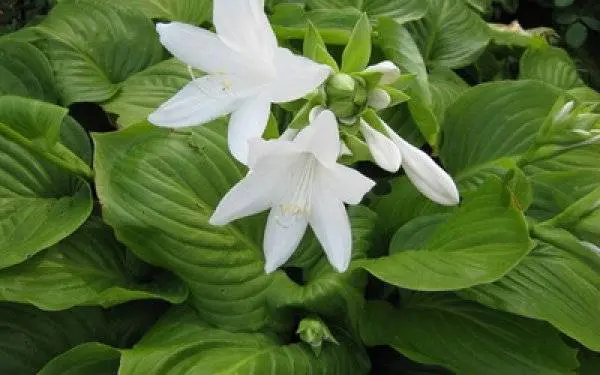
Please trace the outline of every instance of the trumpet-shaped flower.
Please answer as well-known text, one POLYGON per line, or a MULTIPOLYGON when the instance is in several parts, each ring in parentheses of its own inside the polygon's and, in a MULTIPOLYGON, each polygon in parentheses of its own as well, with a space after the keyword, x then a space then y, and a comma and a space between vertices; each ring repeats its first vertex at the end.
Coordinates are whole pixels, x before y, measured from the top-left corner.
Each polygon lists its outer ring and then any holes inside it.
POLYGON ((316 63, 306 58, 292 54, 288 49, 278 47, 273 31, 264 12, 264 0, 220 0, 213 3, 213 20, 216 30, 216 34, 201 28, 177 22, 157 24, 157 30, 162 44, 177 58, 189 66, 204 71, 207 75, 196 78, 149 116, 149 121, 159 126, 174 128, 202 124, 231 113, 228 138, 230 151, 239 160, 245 163, 247 159, 248 140, 261 136, 266 126, 270 111, 270 104, 292 101, 304 96, 323 83, 331 71, 328 66, 316 63))
POLYGON ((250 142, 248 165, 250 172, 224 196, 210 220, 212 225, 223 225, 239 218, 255 214, 270 208, 264 235, 265 272, 270 273, 286 262, 296 249, 309 224, 313 230, 333 267, 340 272, 347 270, 351 257, 351 227, 344 203, 358 204, 375 183, 355 170, 337 163, 340 141, 336 120, 332 111, 326 110, 317 116, 313 122, 298 133, 294 140, 255 140, 250 142))

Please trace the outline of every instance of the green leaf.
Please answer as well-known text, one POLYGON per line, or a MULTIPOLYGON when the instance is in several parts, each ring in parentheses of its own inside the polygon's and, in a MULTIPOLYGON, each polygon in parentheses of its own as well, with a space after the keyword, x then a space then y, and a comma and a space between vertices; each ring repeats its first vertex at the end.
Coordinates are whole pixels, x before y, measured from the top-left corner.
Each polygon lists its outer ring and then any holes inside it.
POLYGON ((341 71, 347 73, 356 72, 360 72, 367 67, 371 53, 371 26, 367 17, 364 12, 354 28, 347 45, 342 54, 342 64, 341 71))
POLYGON ((32 304, 44 310, 60 310, 79 305, 100 305, 106 307, 137 299, 159 298, 174 303, 183 302, 187 296, 187 288, 170 275, 155 271, 149 281, 143 282, 141 277, 149 277, 144 274, 136 276, 132 270, 140 267, 139 261, 130 254, 115 240, 111 231, 97 219, 92 219, 82 226, 77 232, 50 248, 23 263, 0 271, 0 299, 9 301, 32 304))
POLYGON ((579 370, 579 375, 596 375, 600 370, 600 353, 581 350, 579 353, 579 359, 581 366, 579 370))
POLYGON ((76 230, 89 215, 92 209, 92 197, 88 184, 68 172, 90 173, 89 165, 90 146, 87 136, 77 123, 66 116, 66 110, 44 102, 24 98, 4 96, 0 98, 0 249, 1 256, 0 269, 19 263, 48 247, 53 245, 76 230))
POLYGON ((575 49, 579 48, 583 46, 587 38, 588 34, 588 29, 582 22, 577 22, 570 25, 566 32, 565 37, 567 43, 570 47, 575 49))
POLYGON ((155 31, 153 23, 141 13, 135 10, 112 6, 104 1, 82 0, 64 0, 59 3, 42 22, 34 28, 46 36, 42 48, 48 57, 55 74, 57 87, 62 103, 68 105, 77 102, 103 102, 116 94, 120 87, 120 83, 132 75, 162 60, 163 50, 155 31))
POLYGON ((107 3, 115 7, 134 9, 139 11, 149 18, 173 21, 178 21, 190 24, 196 24, 198 25, 210 20, 212 17, 212 4, 213 0, 130 0, 126 2, 118 0, 99 0, 107 3))
POLYGON ((428 12, 421 20, 410 23, 407 27, 415 39, 428 66, 434 66, 450 68, 457 68, 466 66, 475 61, 478 56, 483 52, 490 39, 487 24, 461 0, 431 0, 428 12))
POLYGON ((574 0, 554 0, 554 5, 558 7, 567 7, 573 4, 574 2, 574 0))
POLYGON ((549 47, 545 48, 529 48, 523 55, 520 62, 520 79, 534 79, 539 80, 565 90, 579 87, 584 85, 578 74, 576 66, 570 57, 564 50, 554 47, 549 47))
POLYGON ((109 310, 104 310, 97 308, 79 308, 58 312, 45 312, 26 305, 7 303, 0 303, 0 374, 34 375, 49 361, 56 356, 80 344, 96 341, 117 347, 128 347, 137 342, 144 332, 154 324, 161 310, 156 304, 142 303, 122 305, 109 310))
POLYGON ((58 356, 48 363, 39 371, 37 375, 87 375, 91 374, 98 375, 117 375, 119 368, 120 356, 120 352, 112 347, 97 343, 85 343, 74 348, 58 356))
POLYGON ((275 374, 297 374, 320 373, 325 371, 329 374, 367 374, 369 364, 363 349, 344 331, 330 326, 333 335, 340 344, 324 343, 322 353, 317 357, 306 343, 299 343, 286 345, 271 335, 259 333, 234 333, 217 329, 205 323, 191 309, 170 311, 132 350, 123 351, 119 375, 178 375, 182 372, 216 374, 258 374, 262 375, 275 374))
POLYGON ((305 10, 303 4, 292 4, 281 4, 275 7, 274 11, 270 19, 272 26, 276 34, 279 39, 303 39, 306 34, 309 20, 318 29, 322 37, 327 44, 346 45, 355 26, 362 14, 355 9, 341 9, 334 12, 327 9, 318 9, 310 11, 305 10))
POLYGON ((376 20, 380 17, 390 17, 401 23, 419 19, 423 17, 427 11, 429 2, 420 0, 328 0, 307 0, 307 5, 313 9, 344 9, 349 7, 353 7, 359 11, 367 13, 371 19, 376 20))
POLYGON ((339 72, 339 68, 337 63, 333 57, 329 53, 325 44, 316 27, 309 21, 306 35, 304 39, 303 48, 304 57, 305 56, 316 62, 328 65, 332 68, 335 73, 339 72))
POLYGON ((362 267, 378 278, 390 284, 404 288, 425 291, 455 290, 499 279, 519 263, 532 247, 528 234, 527 226, 521 213, 510 206, 510 196, 499 179, 494 177, 465 199, 465 203, 452 214, 420 217, 408 223, 397 232, 390 246, 391 256, 354 262, 355 266, 362 267))
POLYGON ((406 71, 415 75, 418 86, 417 92, 422 100, 426 103, 431 103, 431 93, 429 89, 428 74, 426 66, 420 51, 411 34, 407 31, 405 27, 389 18, 381 18, 378 24, 377 29, 381 47, 388 58, 404 71, 406 71))
POLYGON ((548 321, 563 332, 595 351, 600 350, 600 325, 597 318, 600 296, 600 281, 598 277, 600 270, 600 259, 596 253, 566 231, 545 226, 536 226, 535 235, 540 240, 536 248, 512 271, 507 276, 492 284, 478 286, 464 291, 463 295, 492 307, 525 316, 548 321))
POLYGON ((145 121, 150 113, 180 90, 186 84, 191 80, 190 74, 187 68, 184 64, 173 58, 159 63, 148 68, 128 78, 122 85, 120 92, 108 101, 102 104, 104 110, 118 115, 117 123, 121 127, 127 127, 145 121))
POLYGON ((388 304, 378 301, 369 304, 361 321, 361 335, 367 345, 389 345, 409 358, 418 362, 445 366, 457 374, 472 375, 524 374, 574 375, 577 367, 576 350, 569 348, 561 339, 555 330, 541 322, 530 320, 487 308, 477 304, 461 300, 451 295, 435 294, 416 294, 411 296, 401 309, 395 309, 388 304))
POLYGON ((0 82, 0 95, 14 95, 33 98, 53 102, 57 102, 52 72, 50 65, 43 53, 31 44, 17 41, 5 40, 0 42, 0 75, 2 79, 0 82))
POLYGON ((581 16, 581 21, 588 27, 592 30, 596 31, 600 31, 600 22, 597 18, 585 16, 581 16))
POLYGON ((509 81, 483 84, 472 88, 464 94, 449 108, 442 128, 443 140, 440 150, 440 156, 444 165, 465 189, 478 184, 490 173, 502 174, 508 169, 514 167, 516 162, 529 148, 538 131, 560 95, 560 90, 541 82, 531 81, 509 81))

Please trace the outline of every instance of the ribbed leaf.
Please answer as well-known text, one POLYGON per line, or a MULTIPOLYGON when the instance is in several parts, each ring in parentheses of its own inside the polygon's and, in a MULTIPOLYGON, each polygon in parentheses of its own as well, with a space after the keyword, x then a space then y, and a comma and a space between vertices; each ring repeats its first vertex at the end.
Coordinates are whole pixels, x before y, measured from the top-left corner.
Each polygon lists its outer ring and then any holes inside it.
POLYGON ((53 68, 56 78, 57 88, 62 102, 66 105, 76 102, 102 102, 116 94, 122 82, 130 76, 160 61, 163 56, 162 46, 159 42, 152 22, 141 13, 135 10, 112 6, 102 1, 84 0, 66 0, 60 2, 35 29, 45 35, 46 40, 42 47, 53 68))
POLYGON ((191 24, 201 24, 206 21, 211 19, 212 15, 212 0, 129 0, 125 2, 118 0, 98 0, 103 1, 117 7, 125 7, 138 10, 149 18, 156 19, 163 19, 173 21, 178 21, 191 24))
POLYGON ((392 18, 401 23, 419 19, 423 17, 427 11, 428 5, 428 1, 418 0, 327 0, 307 0, 306 2, 309 7, 313 9, 342 9, 352 7, 360 11, 368 14, 370 18, 375 19, 383 16, 392 18))
POLYGON ((390 246, 392 255, 375 259, 356 261, 355 266, 363 267, 378 278, 390 284, 404 288, 427 291, 454 290, 492 281, 499 279, 509 271, 528 253, 532 246, 528 233, 527 226, 521 213, 510 206, 511 200, 501 181, 497 178, 492 178, 476 192, 465 198, 465 203, 452 214, 443 214, 430 217, 420 217, 400 228, 390 246))
POLYGON ((134 272, 141 267, 140 262, 125 250, 114 238, 111 230, 97 219, 92 219, 72 235, 49 249, 18 265, 0 271, 0 299, 14 302, 29 303, 45 310, 60 310, 79 305, 101 305, 105 307, 136 299, 160 298, 175 303, 182 302, 187 295, 187 289, 171 275, 155 271, 149 281, 141 282, 145 274, 135 275, 134 272))
POLYGON ((161 310, 157 305, 139 303, 119 306, 108 311, 97 308, 79 308, 58 312, 44 312, 30 306, 8 303, 0 303, 0 374, 34 375, 49 361, 56 356, 82 343, 96 341, 117 347, 128 347, 134 344, 156 320, 161 310))
POLYGON ((508 168, 514 165, 515 161, 527 150, 560 94, 559 90, 541 82, 531 81, 518 81, 516 82, 500 82, 484 84, 472 88, 464 94, 449 109, 442 128, 443 140, 440 150, 440 156, 444 165, 459 181, 463 188, 467 188, 479 183, 490 173, 502 173, 508 168))
POLYGON ((89 140, 77 123, 66 116, 66 110, 44 102, 22 98, 5 96, 0 99, 0 252, 2 256, 0 262, 0 269, 20 263, 40 251, 56 243, 73 232, 85 221, 92 209, 92 200, 89 186, 79 178, 68 172, 90 173, 88 165, 90 154, 89 140))
POLYGON ((41 371, 36 375, 117 375, 119 367, 120 357, 120 352, 112 347, 97 343, 87 343, 78 346, 60 355, 45 365, 41 371))
POLYGON ((27 97, 53 102, 57 101, 51 67, 44 54, 31 44, 17 41, 3 40, 0 44, 0 81, 0 95, 15 95, 27 97))
POLYGON ((520 62, 520 79, 532 79, 539 80, 562 89, 567 90, 584 85, 578 74, 576 65, 565 51, 559 48, 551 47, 544 48, 529 48, 523 55, 520 62))
POLYGON ((425 17, 418 21, 408 24, 409 29, 414 37, 428 66, 439 66, 449 68, 456 68, 465 66, 473 62, 488 44, 489 40, 489 35, 487 26, 480 16, 468 7, 463 0, 430 0, 429 9, 425 17))
POLYGON ((411 359, 422 363, 442 365, 459 374, 472 375, 527 374, 562 375, 575 375, 577 366, 576 351, 565 344, 556 331, 544 323, 519 317, 484 307, 474 303, 461 300, 454 296, 439 294, 415 294, 410 297, 401 309, 395 309, 388 304, 378 301, 368 305, 361 322, 361 336, 368 345, 389 345, 411 359))
POLYGON ((119 116, 117 121, 120 126, 124 127, 143 122, 151 112, 161 104, 172 96, 187 83, 192 79, 185 65, 175 59, 171 59, 157 64, 134 75, 129 78, 122 84, 121 89, 118 94, 102 105, 105 110, 116 114, 119 116))
POLYGON ((600 351, 600 324, 598 320, 598 311, 600 307, 600 257, 596 250, 586 245, 564 230, 537 226, 536 237, 542 238, 535 250, 506 276, 493 284, 483 285, 464 291, 463 295, 495 308, 538 319, 546 320, 565 333, 595 351, 600 351))
POLYGON ((321 354, 317 357, 307 344, 301 343, 285 345, 272 336, 265 334, 233 333, 211 327, 204 322, 190 309, 169 312, 132 350, 124 351, 119 375, 179 375, 183 373, 230 374, 248 375, 309 374, 366 374, 368 370, 368 362, 361 346, 357 345, 343 330, 331 329, 340 345, 325 343, 321 354))

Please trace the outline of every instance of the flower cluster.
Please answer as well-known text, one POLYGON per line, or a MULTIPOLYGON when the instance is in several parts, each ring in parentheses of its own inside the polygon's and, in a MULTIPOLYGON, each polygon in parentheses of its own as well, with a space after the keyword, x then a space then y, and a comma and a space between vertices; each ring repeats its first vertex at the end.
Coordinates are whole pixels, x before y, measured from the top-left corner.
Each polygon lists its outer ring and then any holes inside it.
POLYGON ((156 125, 173 128, 203 124, 229 114, 228 145, 233 156, 248 167, 248 174, 224 196, 210 220, 212 225, 224 225, 234 220, 270 209, 264 236, 265 271, 270 274, 290 258, 310 225, 333 267, 340 272, 346 271, 350 262, 352 247, 351 228, 345 204, 357 205, 376 183, 355 170, 338 162, 341 155, 353 152, 340 137, 340 127, 357 125, 375 163, 387 171, 397 172, 402 164, 408 177, 425 196, 440 204, 455 205, 459 199, 458 192, 452 179, 425 153, 404 140, 375 113, 394 104, 393 89, 386 87, 400 78, 400 71, 393 63, 386 61, 367 68, 357 75, 336 72, 331 66, 318 63, 278 46, 274 33, 264 12, 264 0, 219 0, 214 3, 213 20, 216 33, 193 26, 175 22, 157 25, 157 31, 164 46, 177 58, 189 66, 206 73, 198 79, 192 75, 192 81, 149 116, 149 121, 156 125), (318 91, 323 98, 318 104, 309 99, 306 104, 312 107, 306 123, 288 129, 278 140, 263 140, 262 136, 269 118, 271 104, 314 98, 318 91))

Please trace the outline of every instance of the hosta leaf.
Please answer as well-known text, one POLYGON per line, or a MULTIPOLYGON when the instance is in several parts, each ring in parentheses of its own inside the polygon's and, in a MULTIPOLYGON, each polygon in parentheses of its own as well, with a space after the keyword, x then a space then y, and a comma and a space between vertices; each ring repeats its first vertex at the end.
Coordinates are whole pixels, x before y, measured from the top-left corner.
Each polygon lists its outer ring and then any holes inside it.
POLYGON ((579 360, 581 365, 579 371, 579 375, 596 375, 600 370, 600 353, 594 352, 585 351, 581 350, 579 356, 579 360))
POLYGON ((422 55, 428 66, 437 66, 449 68, 456 68, 465 66, 473 62, 488 44, 489 40, 489 35, 487 26, 480 16, 468 7, 463 0, 430 0, 429 9, 425 17, 420 20, 409 23, 408 27, 420 48, 422 55))
POLYGON ((105 307, 136 299, 161 298, 174 303, 182 302, 187 295, 187 289, 171 276, 164 273, 155 272, 152 279, 147 282, 138 281, 145 275, 135 276, 133 266, 140 262, 131 256, 114 238, 111 230, 97 219, 92 219, 72 235, 59 243, 21 264, 0 271, 0 299, 16 302, 29 303, 45 310, 60 310, 79 305, 101 305, 105 307))
POLYGON ((42 52, 32 45, 28 43, 8 40, 0 41, 0 76, 2 79, 0 82, 0 95, 15 95, 27 97, 53 102, 57 101, 51 67, 48 61, 42 52))
POLYGON ((544 48, 529 48, 523 55, 520 61, 520 79, 534 79, 539 80, 565 90, 571 89, 576 87, 583 86, 583 82, 580 78, 578 74, 576 65, 565 51, 559 48, 553 47, 548 47, 544 48))
POLYGON ((383 16, 392 18, 401 23, 419 19, 423 17, 427 11, 428 5, 428 1, 416 0, 325 0, 307 0, 306 3, 311 9, 343 9, 351 7, 368 14, 370 18, 375 19, 383 16))
POLYGON ((120 352, 112 347, 97 343, 85 343, 74 348, 58 356, 44 366, 43 368, 37 375, 117 375, 119 367, 120 357, 120 352))
POLYGON ((170 59, 163 62, 159 63, 132 76, 123 83, 118 94, 102 105, 105 110, 119 115, 117 122, 121 127, 125 127, 142 122, 147 118, 149 114, 161 104, 171 97, 187 83, 191 80, 190 74, 185 65, 175 59, 170 59))
POLYGON ((439 294, 416 294, 411 297, 401 309, 395 309, 388 304, 378 301, 368 305, 361 322, 361 336, 368 345, 389 345, 412 360, 424 363, 441 365, 450 369, 457 374, 473 375, 524 374, 574 375, 578 364, 575 350, 568 347, 561 339, 557 332, 543 322, 535 321, 490 309, 474 303, 461 300, 455 296, 439 294))
POLYGON ((212 15, 212 4, 213 0, 130 0, 126 2, 115 0, 100 0, 117 7, 125 7, 138 10, 149 18, 173 21, 178 21, 191 24, 201 24, 206 21, 211 19, 212 15))
POLYGON ((76 122, 66 116, 66 110, 44 102, 22 98, 5 96, 0 98, 0 252, 2 256, 0 262, 0 269, 20 263, 40 251, 56 243, 73 232, 85 221, 92 209, 92 200, 89 186, 79 178, 68 172, 90 173, 86 163, 90 155, 90 147, 88 138, 76 122), (78 153, 84 160, 74 154, 78 153))
POLYGON ((495 308, 538 319, 546 320, 562 331, 593 350, 600 351, 600 324, 597 319, 600 306, 600 255, 565 230, 537 226, 536 236, 541 239, 536 248, 516 268, 503 278, 492 284, 478 286, 464 291, 463 295, 495 308))
POLYGON ((340 45, 346 45, 357 21, 359 20, 361 13, 355 9, 341 9, 334 12, 327 9, 318 9, 310 11, 305 10, 303 4, 281 4, 275 7, 270 20, 275 32, 280 39, 303 39, 308 28, 308 21, 313 23, 326 43, 340 45))
POLYGON ((160 310, 155 304, 140 303, 124 305, 108 310, 96 308, 79 308, 58 312, 44 312, 30 306, 8 303, 0 303, 0 374, 34 375, 49 361, 56 356, 78 345, 88 342, 96 341, 117 347, 128 347, 134 344, 156 320, 160 310))
POLYGON ((420 217, 400 228, 390 246, 392 255, 375 259, 356 261, 355 266, 363 267, 378 278, 390 284, 404 288, 429 291, 459 289, 499 279, 517 264, 530 250, 532 245, 528 235, 527 226, 521 213, 510 206, 510 198, 501 181, 497 178, 492 178, 466 199, 465 203, 452 214, 444 214, 431 217, 420 217))
POLYGON ((560 94, 559 90, 541 82, 531 81, 508 81, 483 84, 472 88, 461 96, 449 109, 442 127, 443 141, 440 150, 440 156, 445 166, 465 189, 481 182, 488 173, 501 173, 515 165, 516 160, 529 149, 530 145, 560 94))
POLYGON ((114 96, 119 89, 121 83, 130 76, 160 61, 163 57, 163 51, 151 21, 141 13, 135 10, 112 6, 104 1, 82 0, 66 0, 60 2, 35 29, 45 35, 45 42, 41 44, 53 68, 56 78, 57 88, 62 102, 66 105, 76 102, 102 102, 114 96))
POLYGON ((332 329, 333 334, 341 344, 325 343, 320 355, 316 356, 307 344, 301 343, 285 345, 270 335, 258 333, 232 333, 206 325, 191 309, 169 312, 132 350, 123 351, 120 375, 178 375, 184 373, 230 374, 258 374, 262 375, 277 374, 349 374, 367 374, 369 364, 361 346, 356 344, 343 330, 332 329))

